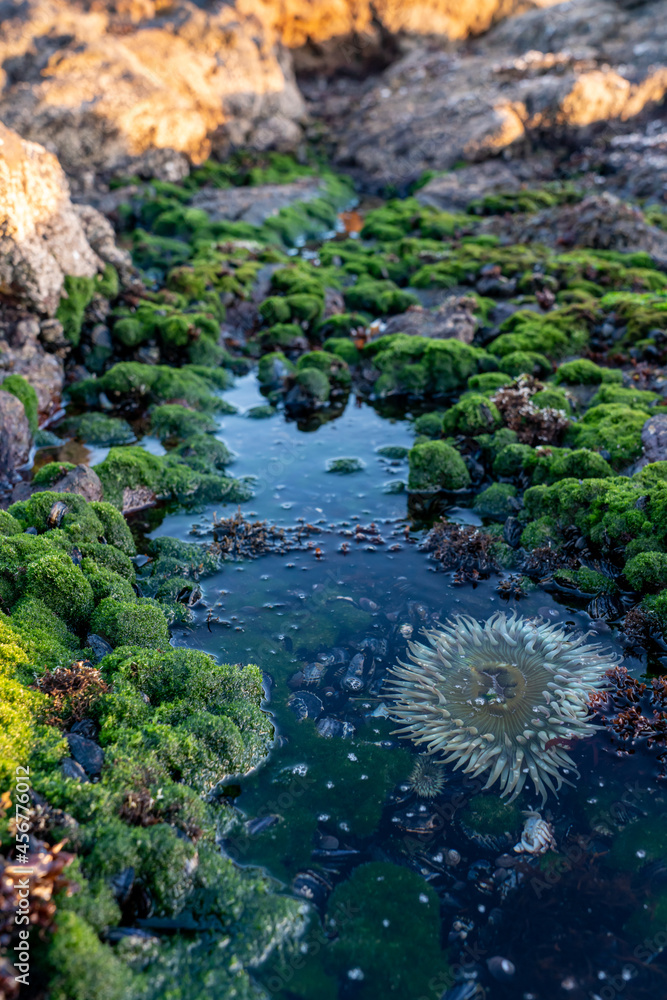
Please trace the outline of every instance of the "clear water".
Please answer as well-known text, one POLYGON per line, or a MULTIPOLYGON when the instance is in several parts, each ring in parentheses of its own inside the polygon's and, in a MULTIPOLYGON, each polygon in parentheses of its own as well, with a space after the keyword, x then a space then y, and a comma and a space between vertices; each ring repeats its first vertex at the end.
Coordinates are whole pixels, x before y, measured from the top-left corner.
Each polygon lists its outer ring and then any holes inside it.
MULTIPOLYGON (((263 401, 252 373, 224 395, 240 412, 220 419, 219 436, 237 453, 234 475, 255 477, 256 494, 242 512, 284 527, 303 521, 321 528, 310 550, 226 563, 221 572, 203 581, 204 600, 194 608, 194 623, 176 634, 175 643, 209 651, 222 661, 259 663, 266 676, 267 704, 277 732, 271 757, 253 774, 231 780, 221 791, 232 805, 236 820, 225 833, 223 848, 241 865, 262 865, 288 891, 310 898, 318 917, 297 952, 276 956, 256 977, 276 1000, 364 1000, 368 997, 464 998, 655 997, 667 995, 659 934, 667 923, 667 896, 662 867, 645 863, 667 853, 666 800, 652 756, 617 757, 603 733, 571 750, 581 777, 540 812, 553 823, 558 850, 542 858, 518 858, 510 865, 513 841, 482 842, 465 822, 467 802, 481 789, 449 769, 443 792, 435 799, 418 800, 407 783, 415 758, 415 748, 393 735, 381 686, 388 667, 405 653, 407 633, 464 611, 483 620, 500 607, 596 631, 638 677, 648 668, 645 659, 614 626, 591 620, 583 609, 538 588, 520 601, 501 598, 495 577, 475 587, 457 586, 417 548, 426 525, 410 521, 407 493, 387 492, 387 484, 407 479, 407 462, 384 459, 376 450, 385 445, 409 446, 414 437, 408 421, 384 417, 352 397, 338 418, 303 428, 278 415, 265 420, 250 420, 243 413, 263 401), (361 693, 349 697, 341 692, 341 668, 331 663, 318 686, 305 684, 298 672, 321 657, 353 656, 365 639, 372 676, 361 693), (311 718, 299 721, 290 699, 299 691, 322 701, 322 716, 347 724, 347 735, 322 736, 311 718), (366 468, 347 476, 326 472, 327 460, 342 456, 362 459, 366 468)), ((234 511, 219 505, 199 512, 168 514, 153 533, 193 540, 210 538, 214 514, 227 516, 234 511)), ((449 515, 476 524, 473 512, 459 509, 449 515)), ((520 808, 538 808, 534 795, 523 793, 520 808)))

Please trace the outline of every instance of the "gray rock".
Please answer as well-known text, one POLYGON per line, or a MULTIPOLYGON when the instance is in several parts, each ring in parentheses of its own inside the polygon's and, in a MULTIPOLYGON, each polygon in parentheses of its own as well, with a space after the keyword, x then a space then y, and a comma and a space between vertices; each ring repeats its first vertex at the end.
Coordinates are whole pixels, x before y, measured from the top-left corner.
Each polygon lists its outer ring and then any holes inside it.
POLYGON ((322 193, 321 182, 316 178, 303 178, 288 184, 277 184, 225 189, 202 189, 191 200, 191 207, 202 209, 210 215, 212 221, 240 221, 259 226, 268 218, 276 214, 280 209, 288 207, 296 202, 307 202, 319 197, 322 193))
POLYGON ((100 636, 94 633, 90 633, 86 639, 86 643, 92 650, 95 662, 98 663, 107 655, 113 651, 113 647, 105 640, 100 636))
POLYGON ((649 418, 644 425, 641 436, 644 454, 640 462, 640 467, 654 462, 667 461, 667 413, 657 413, 649 418))
MULTIPOLYGON (((68 472, 49 487, 51 492, 78 494, 89 502, 103 500, 103 488, 98 474, 91 468, 81 464, 68 472)), ((43 486, 34 486, 29 482, 19 482, 12 491, 12 502, 28 499, 33 493, 43 490, 43 486)))
POLYGON ((88 776, 95 776, 100 774, 104 760, 104 755, 103 751, 95 742, 76 733, 67 733, 66 738, 68 742, 70 750, 74 759, 83 769, 88 776))
POLYGON ((386 322, 382 335, 400 332, 410 335, 421 336, 437 339, 456 339, 467 344, 472 343, 478 324, 474 311, 476 304, 474 299, 464 296, 449 296, 435 311, 418 306, 412 306, 404 313, 392 317, 386 322))
POLYGON ((68 757, 63 760, 61 764, 61 769, 64 777, 73 779, 82 782, 86 782, 89 780, 82 766, 73 759, 68 757))
POLYGON ((0 479, 10 483, 16 476, 16 469, 26 463, 29 456, 32 439, 30 429, 23 405, 13 394, 0 389, 0 479))

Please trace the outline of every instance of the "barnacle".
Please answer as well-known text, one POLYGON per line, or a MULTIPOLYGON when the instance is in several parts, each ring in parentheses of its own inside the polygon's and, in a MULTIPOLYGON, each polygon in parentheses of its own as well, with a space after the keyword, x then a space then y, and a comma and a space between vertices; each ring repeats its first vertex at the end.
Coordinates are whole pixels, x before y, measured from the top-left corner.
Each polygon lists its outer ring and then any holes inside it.
POLYGON ((571 741, 592 736, 596 728, 587 720, 590 694, 607 686, 606 671, 616 664, 618 657, 555 624, 498 612, 482 624, 467 616, 456 617, 439 629, 423 630, 427 643, 408 642, 408 662, 393 668, 388 692, 395 702, 391 716, 404 726, 396 732, 412 741, 476 778, 488 771, 486 789, 500 781, 502 797, 516 798, 529 776, 544 803, 549 791, 556 793, 565 780, 562 769, 579 774, 566 748, 571 741))

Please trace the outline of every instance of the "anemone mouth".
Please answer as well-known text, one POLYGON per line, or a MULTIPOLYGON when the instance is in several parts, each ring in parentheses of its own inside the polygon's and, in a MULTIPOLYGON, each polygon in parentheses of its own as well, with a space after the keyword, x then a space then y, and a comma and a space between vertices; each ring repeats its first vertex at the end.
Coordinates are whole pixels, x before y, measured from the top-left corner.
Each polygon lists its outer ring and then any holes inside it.
POLYGON ((450 620, 441 629, 421 630, 427 642, 408 642, 408 663, 399 662, 392 670, 387 693, 394 699, 393 718, 404 726, 396 732, 474 777, 489 772, 485 790, 499 781, 502 797, 516 798, 529 776, 543 803, 550 791, 556 795, 563 782, 570 783, 560 771, 579 772, 562 744, 593 735, 595 728, 588 720, 588 699, 592 691, 606 686, 606 673, 620 658, 587 641, 588 635, 577 635, 556 625, 499 612, 483 623, 464 615, 450 620))

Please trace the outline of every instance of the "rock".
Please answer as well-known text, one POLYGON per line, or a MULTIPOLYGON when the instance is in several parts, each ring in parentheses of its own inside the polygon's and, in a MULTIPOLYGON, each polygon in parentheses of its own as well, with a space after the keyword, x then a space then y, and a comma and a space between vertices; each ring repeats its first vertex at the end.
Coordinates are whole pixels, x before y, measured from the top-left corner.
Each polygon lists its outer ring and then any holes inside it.
POLYGON ((482 222, 481 231, 497 235, 503 243, 521 244, 536 243, 569 249, 583 247, 600 250, 631 251, 644 251, 652 255, 660 266, 667 267, 667 233, 647 223, 640 209, 625 204, 612 194, 606 192, 600 195, 591 195, 575 205, 562 205, 527 216, 519 214, 491 218, 482 222))
POLYGON ((254 187, 243 187, 226 189, 206 188, 194 195, 190 202, 191 207, 206 211, 213 222, 224 221, 241 221, 252 225, 261 226, 266 219, 296 202, 307 202, 318 198, 322 193, 321 183, 318 179, 306 177, 287 184, 262 185, 254 187))
POLYGON ((649 418, 643 426, 641 437, 643 449, 643 456, 639 463, 639 467, 658 461, 667 461, 667 413, 657 413, 649 418))
POLYGON ((63 171, 54 155, 35 143, 26 141, 0 123, 0 293, 6 300, 30 307, 40 314, 53 315, 59 303, 65 274, 92 277, 102 268, 102 262, 87 242, 81 222, 70 201, 68 185, 63 171))
POLYGON ((524 183, 534 184, 553 179, 553 157, 545 156, 540 159, 532 157, 530 161, 504 162, 496 159, 470 165, 434 178, 419 191, 416 196, 420 202, 442 211, 459 212, 465 211, 470 202, 501 191, 509 193, 519 191, 524 183))
MULTIPOLYGON (((103 489, 98 474, 91 468, 80 464, 49 486, 50 491, 60 493, 71 493, 83 496, 89 502, 103 500, 103 489)), ((27 499, 35 492, 39 492, 45 488, 39 485, 34 486, 31 482, 19 482, 12 491, 12 503, 27 499)))
POLYGON ((364 174, 377 187, 406 185, 427 171, 450 171, 460 160, 475 161, 529 152, 533 137, 542 146, 568 141, 575 147, 598 126, 614 119, 619 131, 631 131, 628 123, 645 109, 659 105, 667 92, 667 0, 659 0, 630 11, 609 0, 570 0, 566 17, 558 6, 531 11, 505 20, 472 47, 454 52, 446 46, 414 44, 408 54, 390 66, 375 85, 363 92, 349 92, 343 101, 337 92, 323 92, 313 108, 326 119, 337 147, 337 161, 364 174))
POLYGON ((189 0, 176 0, 168 6, 158 0, 129 4, 28 0, 20 5, 6 0, 0 4, 0 65, 11 70, 1 75, 0 118, 26 138, 50 144, 68 173, 77 176, 80 189, 86 191, 96 171, 124 169, 178 181, 187 170, 187 158, 197 163, 207 158, 212 148, 251 144, 259 148, 299 142, 300 130, 295 125, 305 113, 289 61, 282 55, 276 34, 261 2, 245 4, 198 4, 189 0))
POLYGON ((91 740, 95 740, 98 734, 98 726, 93 721, 93 720, 85 718, 74 723, 71 727, 70 732, 81 736, 91 740))
POLYGON ((29 457, 32 440, 30 429, 23 405, 15 396, 6 391, 0 389, 0 480, 10 484, 15 477, 15 470, 26 463, 29 457))
POLYGON ((119 272, 122 279, 128 280, 134 273, 130 252, 117 247, 115 240, 115 234, 112 226, 102 213, 89 205, 81 204, 75 204, 73 208, 79 219, 86 238, 92 249, 104 263, 112 264, 119 272))
POLYGON ((105 640, 100 636, 94 633, 90 633, 86 639, 86 643, 92 650, 95 662, 98 663, 107 655, 113 651, 113 647, 105 640))
POLYGON ((87 738, 75 733, 66 733, 66 738, 73 758, 83 769, 88 776, 95 776, 100 774, 104 760, 104 755, 103 751, 98 744, 87 738))
POLYGON ((64 759, 61 764, 61 769, 64 777, 73 779, 82 782, 87 782, 88 780, 86 773, 82 766, 73 759, 68 757, 64 759))
MULTIPOLYGON (((16 337, 12 337, 10 328, 0 322, 0 379, 12 374, 22 375, 33 387, 37 394, 40 423, 54 415, 61 407, 61 399, 64 382, 63 364, 59 357, 46 352, 39 341, 31 335, 20 347, 16 346, 16 337)), ((46 323, 54 323, 54 331, 63 326, 56 320, 47 320, 46 323)), ((41 337, 43 337, 44 323, 37 326, 41 337)))
POLYGON ((476 305, 475 299, 464 296, 449 296, 435 311, 418 306, 412 306, 404 313, 392 317, 386 322, 382 336, 399 332, 437 339, 457 339, 467 344, 472 343, 478 324, 474 312, 476 305))
POLYGON ((103 500, 103 489, 98 474, 91 468, 80 464, 55 483, 51 488, 55 492, 80 494, 87 502, 103 500))

